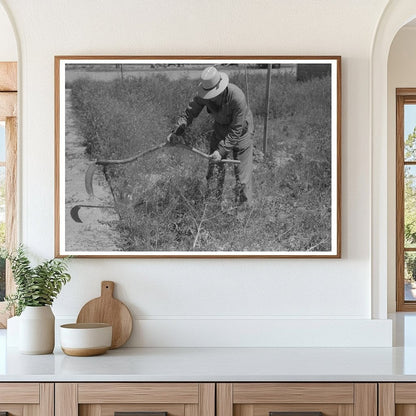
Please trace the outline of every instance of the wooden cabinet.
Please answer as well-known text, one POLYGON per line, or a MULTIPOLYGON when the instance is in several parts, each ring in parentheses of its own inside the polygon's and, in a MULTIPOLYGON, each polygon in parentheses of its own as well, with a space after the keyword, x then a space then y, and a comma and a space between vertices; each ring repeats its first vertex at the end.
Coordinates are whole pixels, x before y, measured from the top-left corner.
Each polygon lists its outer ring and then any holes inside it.
POLYGON ((0 415, 15 416, 54 416, 54 385, 51 383, 0 383, 0 415))
POLYGON ((326 416, 416 416, 416 382, 408 383, 264 383, 143 383, 130 382, 113 383, 0 383, 0 415, 17 416, 113 416, 117 415, 162 416, 326 416))
POLYGON ((279 414, 298 416, 302 415, 315 416, 322 414, 322 416, 377 416, 377 383, 218 383, 217 388, 216 400, 217 410, 217 416, 280 416, 279 414))
POLYGON ((379 383, 379 416, 416 416, 416 383, 379 383))
POLYGON ((148 415, 153 416, 157 413, 169 416, 215 416, 215 383, 56 383, 55 388, 55 416, 113 416, 118 413, 127 413, 133 416, 137 411, 142 416, 148 415))

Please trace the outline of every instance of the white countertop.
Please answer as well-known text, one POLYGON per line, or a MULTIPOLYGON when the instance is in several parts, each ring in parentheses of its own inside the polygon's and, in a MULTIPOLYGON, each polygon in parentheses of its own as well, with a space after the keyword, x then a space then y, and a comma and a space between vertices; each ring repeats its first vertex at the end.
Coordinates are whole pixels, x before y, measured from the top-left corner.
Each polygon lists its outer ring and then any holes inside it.
POLYGON ((94 357, 69 357, 56 348, 54 355, 22 355, 15 349, 8 348, 0 358, 0 381, 79 382, 97 381, 156 382, 193 382, 282 381, 416 381, 416 348, 397 348, 123 348, 109 351, 103 355, 94 357))
POLYGON ((6 345, 6 330, 0 330, 0 382, 34 381, 39 382, 104 382, 108 381, 127 382, 287 382, 297 381, 299 382, 330 381, 373 382, 416 381, 416 332, 416 314, 408 315, 397 314, 394 318, 395 347, 389 348, 122 348, 111 350, 100 356, 90 357, 72 357, 65 355, 57 344, 53 355, 24 355, 19 353, 17 349, 6 345))

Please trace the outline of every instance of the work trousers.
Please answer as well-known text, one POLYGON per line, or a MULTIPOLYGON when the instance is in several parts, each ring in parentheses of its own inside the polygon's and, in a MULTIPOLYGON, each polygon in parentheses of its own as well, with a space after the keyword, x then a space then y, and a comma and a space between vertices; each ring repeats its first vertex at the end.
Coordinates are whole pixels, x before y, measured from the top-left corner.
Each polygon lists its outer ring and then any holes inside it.
MULTIPOLYGON (((253 131, 247 131, 239 140, 232 150, 231 153, 233 159, 240 161, 240 164, 234 166, 234 172, 236 180, 235 191, 235 199, 236 203, 240 204, 244 203, 251 204, 253 199, 252 181, 253 171, 253 131)), ((214 193, 217 199, 221 199, 222 197, 225 175, 225 163, 209 163, 208 171, 206 176, 209 196, 214 193)), ((210 139, 210 152, 211 154, 218 149, 218 144, 224 138, 222 126, 215 124, 213 133, 210 139)))

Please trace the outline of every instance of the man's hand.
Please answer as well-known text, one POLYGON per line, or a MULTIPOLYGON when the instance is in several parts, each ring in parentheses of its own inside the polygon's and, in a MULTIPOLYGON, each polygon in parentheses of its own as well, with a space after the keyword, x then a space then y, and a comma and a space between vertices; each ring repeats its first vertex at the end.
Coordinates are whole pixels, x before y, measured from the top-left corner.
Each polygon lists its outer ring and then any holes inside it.
POLYGON ((167 143, 167 144, 172 145, 173 145, 174 138, 173 137, 173 133, 170 133, 167 137, 166 139, 167 143))
POLYGON ((215 150, 210 156, 210 157, 214 162, 218 162, 222 159, 221 155, 218 150, 215 150))
POLYGON ((170 133, 167 137, 167 143, 170 145, 174 146, 178 144, 182 141, 182 138, 180 138, 174 133, 170 133))
POLYGON ((186 122, 182 122, 184 121, 180 122, 175 126, 173 133, 179 136, 184 134, 185 130, 187 126, 186 122))

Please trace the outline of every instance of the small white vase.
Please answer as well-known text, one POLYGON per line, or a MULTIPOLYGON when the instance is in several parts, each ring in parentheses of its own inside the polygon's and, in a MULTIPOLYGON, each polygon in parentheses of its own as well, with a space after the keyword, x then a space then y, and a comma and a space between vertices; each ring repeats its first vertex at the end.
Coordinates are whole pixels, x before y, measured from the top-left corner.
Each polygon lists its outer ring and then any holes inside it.
POLYGON ((24 354, 48 354, 53 352, 55 339, 55 318, 50 306, 26 306, 21 315, 19 321, 19 351, 24 354))

